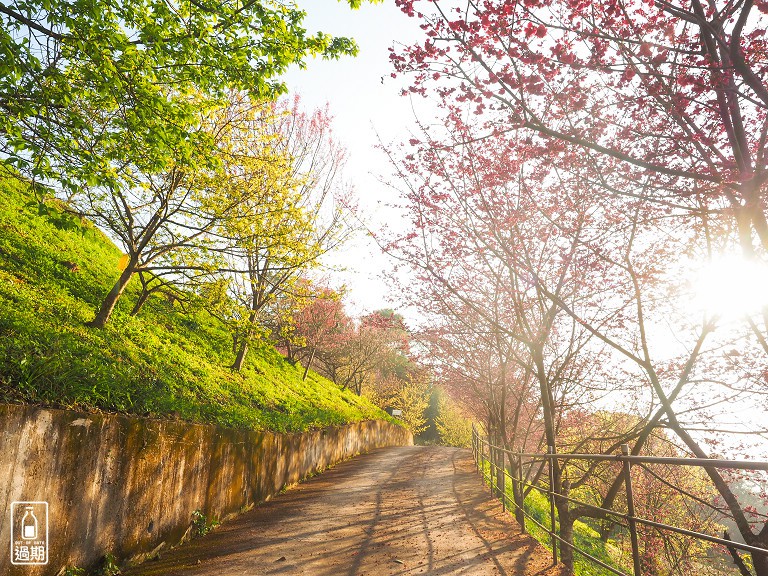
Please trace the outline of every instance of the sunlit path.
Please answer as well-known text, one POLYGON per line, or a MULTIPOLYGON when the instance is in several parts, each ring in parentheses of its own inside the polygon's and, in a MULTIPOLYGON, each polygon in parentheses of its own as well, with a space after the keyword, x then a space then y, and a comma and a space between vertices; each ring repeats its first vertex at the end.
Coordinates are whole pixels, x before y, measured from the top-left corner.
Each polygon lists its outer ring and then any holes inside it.
POLYGON ((558 570, 550 567, 550 554, 521 532, 514 519, 501 511, 499 502, 491 498, 474 472, 470 451, 439 447, 411 447, 380 450, 341 464, 208 534, 128 573, 132 575, 214 575, 300 574, 310 576, 394 575, 415 574, 450 575, 457 574, 539 576, 559 576, 558 570))

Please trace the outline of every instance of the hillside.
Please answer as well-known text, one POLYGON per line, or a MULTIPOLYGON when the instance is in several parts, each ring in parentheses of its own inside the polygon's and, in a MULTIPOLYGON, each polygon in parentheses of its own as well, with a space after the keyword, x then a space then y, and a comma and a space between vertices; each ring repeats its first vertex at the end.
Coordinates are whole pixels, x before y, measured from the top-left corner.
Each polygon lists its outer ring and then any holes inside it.
POLYGON ((388 418, 382 410, 314 373, 302 382, 302 367, 289 364, 267 343, 255 344, 241 374, 227 368, 232 363, 231 338, 221 324, 201 309, 182 312, 178 304, 161 297, 151 297, 137 317, 128 314, 138 295, 138 281, 132 282, 105 330, 86 328, 100 300, 116 279, 121 251, 92 224, 67 215, 51 203, 39 205, 26 189, 28 185, 12 179, 0 178, 0 402, 25 403, 89 410, 95 409, 277 431, 293 431, 372 418, 388 418))

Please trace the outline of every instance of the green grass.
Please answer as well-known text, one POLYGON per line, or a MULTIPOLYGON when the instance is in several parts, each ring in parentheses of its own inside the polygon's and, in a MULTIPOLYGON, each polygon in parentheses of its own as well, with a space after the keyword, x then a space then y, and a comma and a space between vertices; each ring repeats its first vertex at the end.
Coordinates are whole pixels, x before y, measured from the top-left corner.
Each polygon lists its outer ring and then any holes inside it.
POLYGON ((375 418, 389 419, 381 409, 313 373, 302 382, 303 368, 289 364, 268 342, 253 344, 241 374, 228 369, 233 360, 230 337, 223 325, 202 310, 182 311, 163 297, 151 297, 137 318, 127 315, 138 295, 138 282, 131 283, 104 331, 85 327, 116 278, 121 251, 90 223, 66 215, 54 205, 38 206, 22 182, 0 177, 0 402, 27 403, 87 410, 94 409, 276 431, 296 431, 375 418))
MULTIPOLYGON (((573 542, 575 546, 614 568, 631 573, 631 566, 624 566, 616 561, 621 556, 620 549, 612 539, 604 543, 600 538, 599 533, 585 523, 577 520, 574 524, 574 533, 573 542)), ((547 497, 533 489, 525 499, 524 505, 526 512, 542 524, 549 528, 551 524, 549 516, 549 503, 547 497)), ((614 573, 600 566, 578 552, 574 552, 574 573, 579 576, 610 576, 614 573)), ((528 519, 525 522, 527 531, 551 551, 551 540, 549 534, 528 519)), ((511 500, 511 486, 508 493, 511 500)))
MULTIPOLYGON (((630 564, 620 562, 621 558, 621 548, 615 540, 602 541, 598 532, 585 523, 577 520, 574 524, 573 533, 573 544, 578 548, 588 553, 603 562, 626 573, 631 573, 631 558, 626 559, 630 564)), ((535 519, 539 523, 551 531, 550 507, 548 497, 537 490, 532 489, 525 498, 523 506, 527 515, 535 519)), ((574 552, 574 572, 576 576, 614 576, 614 573, 600 566, 578 552, 574 552)), ((526 516, 525 527, 527 532, 551 552, 551 535, 526 516)), ((513 496, 511 479, 507 479, 505 490, 507 494, 507 501, 512 507, 513 496)), ((486 481, 490 472, 490 463, 485 462, 484 473, 486 481)), ((558 527, 557 512, 554 524, 558 527)))

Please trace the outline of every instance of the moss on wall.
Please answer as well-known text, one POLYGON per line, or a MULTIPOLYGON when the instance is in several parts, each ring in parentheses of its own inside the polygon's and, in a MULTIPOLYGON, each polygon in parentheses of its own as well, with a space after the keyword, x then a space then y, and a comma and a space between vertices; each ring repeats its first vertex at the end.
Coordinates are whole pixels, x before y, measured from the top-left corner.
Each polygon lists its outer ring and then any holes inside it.
POLYGON ((17 405, 0 405, 0 543, 10 541, 9 515, 12 501, 47 501, 49 506, 49 565, 41 567, 11 566, 9 550, 0 544, 0 575, 56 575, 64 566, 91 566, 109 552, 122 560, 140 558, 159 548, 177 544, 190 532, 193 512, 198 509, 208 518, 224 519, 267 499, 285 487, 342 460, 378 447, 412 444, 412 435, 404 429, 384 421, 370 421, 297 434, 275 434, 164 420, 153 420, 106 414, 90 414, 17 405))

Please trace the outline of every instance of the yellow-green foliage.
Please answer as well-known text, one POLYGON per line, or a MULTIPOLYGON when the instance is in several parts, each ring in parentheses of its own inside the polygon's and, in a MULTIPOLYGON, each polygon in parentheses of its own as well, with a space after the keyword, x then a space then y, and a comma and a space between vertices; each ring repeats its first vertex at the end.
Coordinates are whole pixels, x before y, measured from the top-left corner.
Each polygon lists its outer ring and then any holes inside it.
POLYGON ((425 412, 429 405, 429 381, 425 375, 412 375, 406 379, 390 378, 379 384, 375 388, 367 389, 365 394, 370 398, 372 402, 380 406, 388 406, 401 410, 402 414, 397 418, 415 435, 427 429, 427 419, 425 412))
POLYGON ((94 408, 153 416, 172 416, 185 419, 261 429, 296 430, 387 416, 372 404, 314 374, 302 382, 302 370, 288 363, 268 343, 254 344, 241 374, 228 369, 232 362, 231 337, 223 325, 193 303, 187 313, 164 297, 151 297, 138 317, 127 315, 139 292, 132 282, 111 321, 103 331, 84 326, 118 274, 119 250, 91 224, 65 214, 53 203, 43 206, 34 202, 26 184, 12 179, 0 179, 0 401, 41 403, 46 405, 89 409, 94 408))
POLYGON ((443 394, 440 398, 438 406, 438 414, 435 422, 440 438, 440 443, 447 446, 466 447, 471 447, 472 429, 472 425, 471 421, 463 416, 458 410, 448 396, 443 394))

